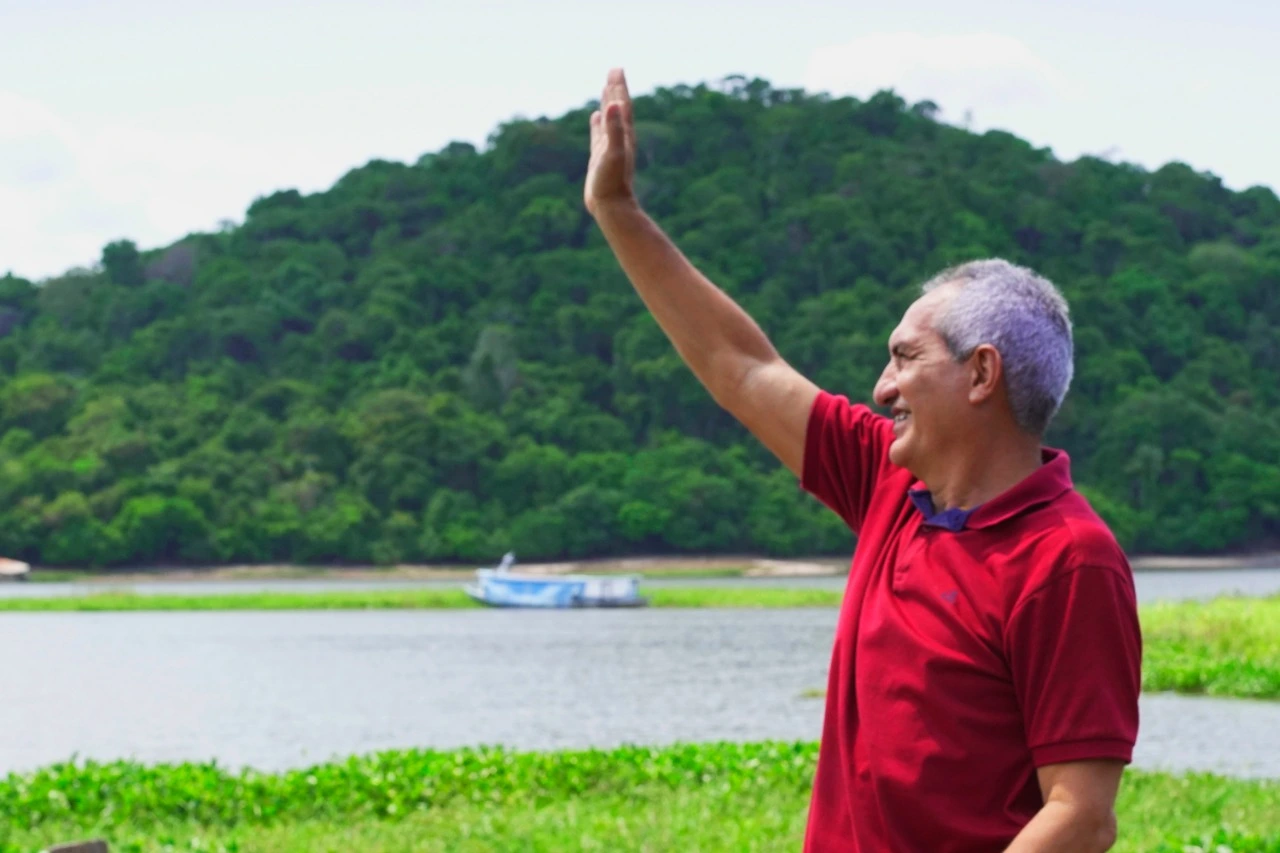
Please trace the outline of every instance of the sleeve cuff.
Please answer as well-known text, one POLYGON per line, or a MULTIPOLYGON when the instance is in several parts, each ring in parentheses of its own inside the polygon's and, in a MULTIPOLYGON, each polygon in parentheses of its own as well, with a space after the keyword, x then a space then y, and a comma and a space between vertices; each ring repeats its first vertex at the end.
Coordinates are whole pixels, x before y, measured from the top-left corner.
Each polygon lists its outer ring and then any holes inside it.
POLYGON ((1133 745, 1130 741, 1123 739, 1098 738, 1037 746, 1031 749, 1034 766, 1038 768, 1048 765, 1076 761, 1106 759, 1120 760, 1126 763, 1131 762, 1133 745))

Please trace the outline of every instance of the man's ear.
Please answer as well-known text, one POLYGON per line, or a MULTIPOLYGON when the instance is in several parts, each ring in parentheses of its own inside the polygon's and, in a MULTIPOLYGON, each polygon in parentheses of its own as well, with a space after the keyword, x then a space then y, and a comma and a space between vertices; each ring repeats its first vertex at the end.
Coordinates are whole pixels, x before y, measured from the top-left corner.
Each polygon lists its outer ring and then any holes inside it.
POLYGON ((973 403, 981 403, 990 399, 996 394, 1003 371, 1002 357, 995 347, 989 344, 982 344, 975 349, 969 359, 970 375, 969 400, 973 403))

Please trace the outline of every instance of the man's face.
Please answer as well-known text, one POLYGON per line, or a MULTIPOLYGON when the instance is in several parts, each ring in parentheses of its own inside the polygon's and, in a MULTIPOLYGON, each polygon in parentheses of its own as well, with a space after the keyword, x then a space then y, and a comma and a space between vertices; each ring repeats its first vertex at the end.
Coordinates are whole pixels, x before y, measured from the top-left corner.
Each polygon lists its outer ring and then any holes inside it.
POLYGON ((875 403, 889 409, 894 421, 894 441, 889 449, 890 461, 924 479, 937 460, 943 459, 950 447, 963 441, 972 426, 969 400, 970 370, 953 358, 942 337, 935 330, 934 321, 956 295, 955 285, 944 285, 919 298, 907 311, 889 339, 890 359, 874 389, 875 403))

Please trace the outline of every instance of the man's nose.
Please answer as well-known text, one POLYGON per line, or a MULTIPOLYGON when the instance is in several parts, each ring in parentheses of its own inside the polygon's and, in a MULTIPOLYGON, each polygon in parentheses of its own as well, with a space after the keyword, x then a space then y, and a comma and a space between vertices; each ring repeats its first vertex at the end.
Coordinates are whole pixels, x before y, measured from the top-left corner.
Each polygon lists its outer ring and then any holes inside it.
POLYGON ((892 369, 892 365, 887 365, 873 389, 873 399, 878 406, 889 407, 896 401, 898 394, 896 383, 896 376, 892 369))

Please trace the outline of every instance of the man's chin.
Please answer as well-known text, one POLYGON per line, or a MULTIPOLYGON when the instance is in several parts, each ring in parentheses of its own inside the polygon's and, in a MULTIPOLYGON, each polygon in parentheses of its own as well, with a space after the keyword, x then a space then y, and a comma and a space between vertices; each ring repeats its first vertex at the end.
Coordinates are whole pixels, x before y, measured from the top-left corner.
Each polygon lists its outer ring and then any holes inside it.
POLYGON ((905 468, 909 467, 910 449, 910 445, 906 436, 896 438, 889 447, 888 454, 890 462, 899 467, 905 468))

